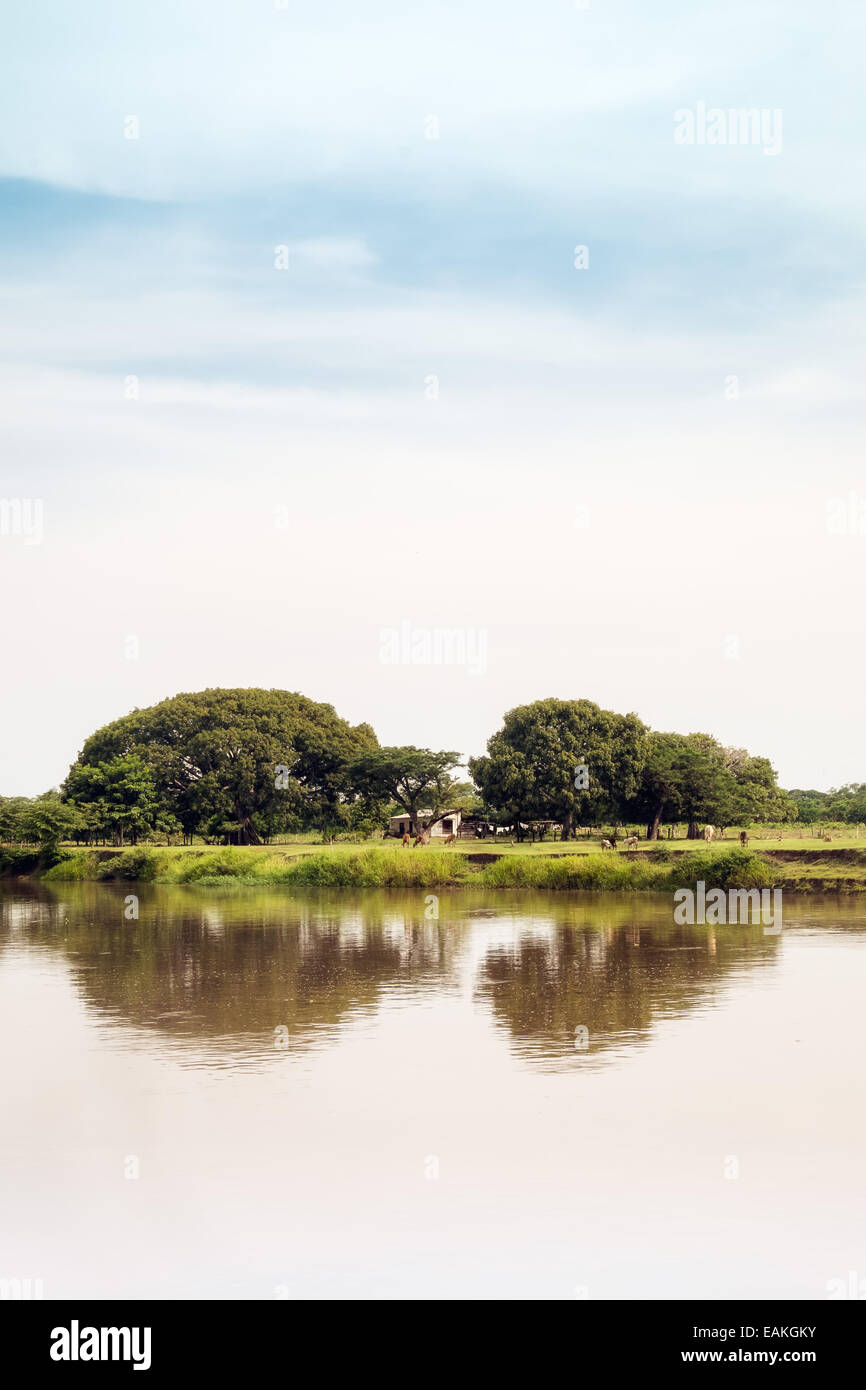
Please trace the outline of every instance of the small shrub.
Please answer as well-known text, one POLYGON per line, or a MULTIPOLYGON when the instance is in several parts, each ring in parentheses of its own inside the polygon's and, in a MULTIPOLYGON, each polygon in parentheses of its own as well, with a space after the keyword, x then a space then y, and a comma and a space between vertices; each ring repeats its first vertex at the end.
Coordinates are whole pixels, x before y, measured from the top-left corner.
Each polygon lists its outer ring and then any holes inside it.
POLYGON ((96 875, 100 881, 152 881, 156 876, 158 860, 153 850, 141 847, 133 847, 125 852, 103 860, 97 868, 96 875))
POLYGON ((698 851, 681 855, 670 871, 670 883, 677 886, 690 886, 702 880, 708 888, 727 888, 772 887, 779 879, 778 871, 758 854, 744 848, 733 848, 719 853, 707 851, 698 851))
POLYGON ((96 879, 98 873, 99 861, 97 855, 92 852, 71 852, 56 864, 44 872, 42 876, 43 880, 48 882, 61 881, 84 881, 96 879))
POLYGON ((175 881, 183 883, 194 883, 206 878, 219 879, 229 877, 241 879, 246 878, 256 878, 256 860, 250 853, 238 848, 227 847, 214 852, 203 852, 199 854, 185 854, 175 860, 171 877, 175 881))
POLYGON ((464 881, 471 873, 465 856, 454 854, 445 855, 425 850, 401 850, 372 849, 351 854, 334 855, 326 851, 305 856, 293 862, 285 871, 284 881, 292 884, 333 887, 434 887, 464 881))
POLYGON ((559 858, 532 858, 528 856, 507 856, 485 867, 479 879, 483 886, 570 890, 626 891, 657 887, 665 877, 662 871, 647 863, 644 858, 632 860, 621 858, 616 854, 600 852, 596 854, 566 856, 559 858))

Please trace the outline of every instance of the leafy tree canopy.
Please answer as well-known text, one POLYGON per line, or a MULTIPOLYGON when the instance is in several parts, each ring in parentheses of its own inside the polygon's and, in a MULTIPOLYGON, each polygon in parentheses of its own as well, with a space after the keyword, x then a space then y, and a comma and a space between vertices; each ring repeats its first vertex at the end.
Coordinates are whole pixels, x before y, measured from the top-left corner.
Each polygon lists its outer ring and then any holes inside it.
MULTIPOLYGON (((282 818, 300 814, 314 821, 337 815, 337 808, 353 794, 346 767, 361 751, 378 746, 370 725, 350 726, 330 705, 317 703, 297 693, 260 689, 213 689, 176 696, 108 724, 88 738, 66 783, 66 795, 83 802, 90 770, 132 755, 148 768, 161 810, 175 817, 188 835, 210 821, 233 821, 242 841, 256 843, 282 818)), ((99 799, 98 782, 91 780, 90 792, 99 799)))
POLYGON ((502 728, 489 739, 485 756, 470 760, 469 770, 486 803, 518 822, 546 818, 562 824, 562 838, 566 840, 575 824, 597 822, 635 794, 646 757, 646 727, 635 714, 621 715, 583 699, 566 701, 552 698, 517 707, 506 713, 502 728))
POLYGON ((66 780, 65 793, 69 802, 89 809, 97 826, 114 834, 122 845, 128 832, 134 842, 139 835, 152 827, 158 815, 159 805, 153 774, 146 763, 137 753, 128 753, 107 761, 94 764, 80 763, 73 766, 66 780))
POLYGON ((465 784, 459 784, 451 774, 459 762, 460 755, 452 751, 436 751, 412 746, 369 749, 354 759, 349 768, 349 776, 359 792, 395 802, 409 815, 412 834, 423 834, 443 811, 456 808, 459 796, 465 797, 465 784))

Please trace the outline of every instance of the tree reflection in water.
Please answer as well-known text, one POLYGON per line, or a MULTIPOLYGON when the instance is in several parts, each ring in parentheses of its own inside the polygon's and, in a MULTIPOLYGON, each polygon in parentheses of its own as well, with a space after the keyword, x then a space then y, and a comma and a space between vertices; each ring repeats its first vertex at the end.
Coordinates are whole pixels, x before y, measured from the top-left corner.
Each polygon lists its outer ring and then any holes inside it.
MULTIPOLYGON (((293 895, 263 888, 216 891, 154 885, 80 885, 7 891, 0 903, 0 950, 15 945, 64 957, 83 1001, 105 1021, 155 1033, 186 1051, 194 1063, 278 1058, 275 1030, 283 1029, 281 1048, 290 1054, 331 1044, 348 1025, 372 1021, 385 1005, 414 1006, 446 996, 467 998, 472 1009, 486 1009, 522 1055, 568 1067, 591 1064, 613 1050, 645 1044, 657 1023, 704 1004, 734 973, 773 965, 783 938, 765 935, 761 927, 677 927, 668 898, 457 892, 439 898, 439 918, 431 920, 426 895, 394 893, 293 895), (140 920, 124 920, 124 899, 132 889, 140 896, 140 920), (587 1046, 575 1047, 575 1029, 587 1029, 587 1046)), ((852 905, 849 929, 862 931, 862 914, 852 905)))

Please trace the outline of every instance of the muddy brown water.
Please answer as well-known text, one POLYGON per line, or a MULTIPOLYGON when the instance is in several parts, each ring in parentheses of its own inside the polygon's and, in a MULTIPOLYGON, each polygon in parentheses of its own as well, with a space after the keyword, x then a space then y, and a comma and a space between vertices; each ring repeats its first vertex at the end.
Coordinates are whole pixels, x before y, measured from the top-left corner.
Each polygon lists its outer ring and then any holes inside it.
POLYGON ((866 974, 866 901, 792 898, 779 936, 757 927, 676 927, 667 897, 488 892, 289 894, 286 890, 82 884, 44 887, 6 884, 0 896, 0 1115, 0 1279, 41 1279, 47 1297, 752 1297, 825 1298, 831 1281, 866 1274, 863 1181, 866 1159, 862 1014, 866 974))

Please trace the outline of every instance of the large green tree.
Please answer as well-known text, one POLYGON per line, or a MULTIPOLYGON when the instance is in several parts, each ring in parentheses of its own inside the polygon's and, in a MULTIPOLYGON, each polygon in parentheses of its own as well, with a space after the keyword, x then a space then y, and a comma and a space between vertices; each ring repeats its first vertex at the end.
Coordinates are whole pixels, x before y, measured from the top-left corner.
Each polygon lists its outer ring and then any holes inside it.
POLYGON ((435 821, 444 811, 452 809, 465 794, 465 787, 453 778, 453 770, 459 763, 460 755, 452 751, 436 751, 412 746, 372 748, 352 761, 349 771, 353 786, 369 796, 394 801, 409 815, 412 834, 424 836, 435 821))
POLYGON ((562 825, 561 837, 565 841, 578 824, 597 823, 604 817, 615 816, 636 790, 646 756, 646 727, 635 714, 622 715, 602 708, 588 700, 562 700, 550 698, 508 710, 501 729, 488 740, 486 755, 470 760, 469 770, 486 804, 517 822, 536 818, 551 819, 562 825))
POLYGON ((701 822, 726 824, 731 822, 735 802, 736 778, 727 761, 725 748, 710 735, 699 733, 684 735, 672 733, 652 733, 648 740, 646 762, 632 809, 646 818, 648 838, 656 838, 661 819, 681 819, 687 821, 689 839, 698 837, 701 822))
POLYGON ((677 819, 683 812, 683 785, 688 745, 684 735, 652 731, 647 738, 646 760, 635 795, 628 808, 631 818, 642 818, 647 826, 647 839, 657 840, 662 821, 677 819))
POLYGON ((796 817, 796 808, 776 784, 776 773, 767 759, 749 755, 745 749, 726 748, 710 735, 702 733, 683 734, 651 732, 647 741, 647 757, 636 795, 630 807, 631 814, 645 818, 648 838, 656 839, 662 820, 686 820, 690 839, 700 834, 700 822, 719 824, 751 824, 757 820, 784 820, 796 817))
POLYGON ((66 788, 78 786, 79 769, 96 767, 131 754, 143 760, 152 775, 161 810, 176 817, 187 837, 209 823, 232 821, 242 843, 257 843, 281 821, 293 816, 318 824, 354 792, 346 767, 361 751, 378 746, 370 725, 352 726, 338 716, 333 707, 287 691, 254 689, 214 689, 179 695, 142 710, 137 710, 97 731, 85 743, 66 788))
POLYGON ((751 825, 757 823, 771 823, 797 820, 798 810, 795 802, 777 786, 777 775, 769 760, 763 757, 744 755, 733 770, 736 782, 733 800, 732 822, 739 825, 751 825))

